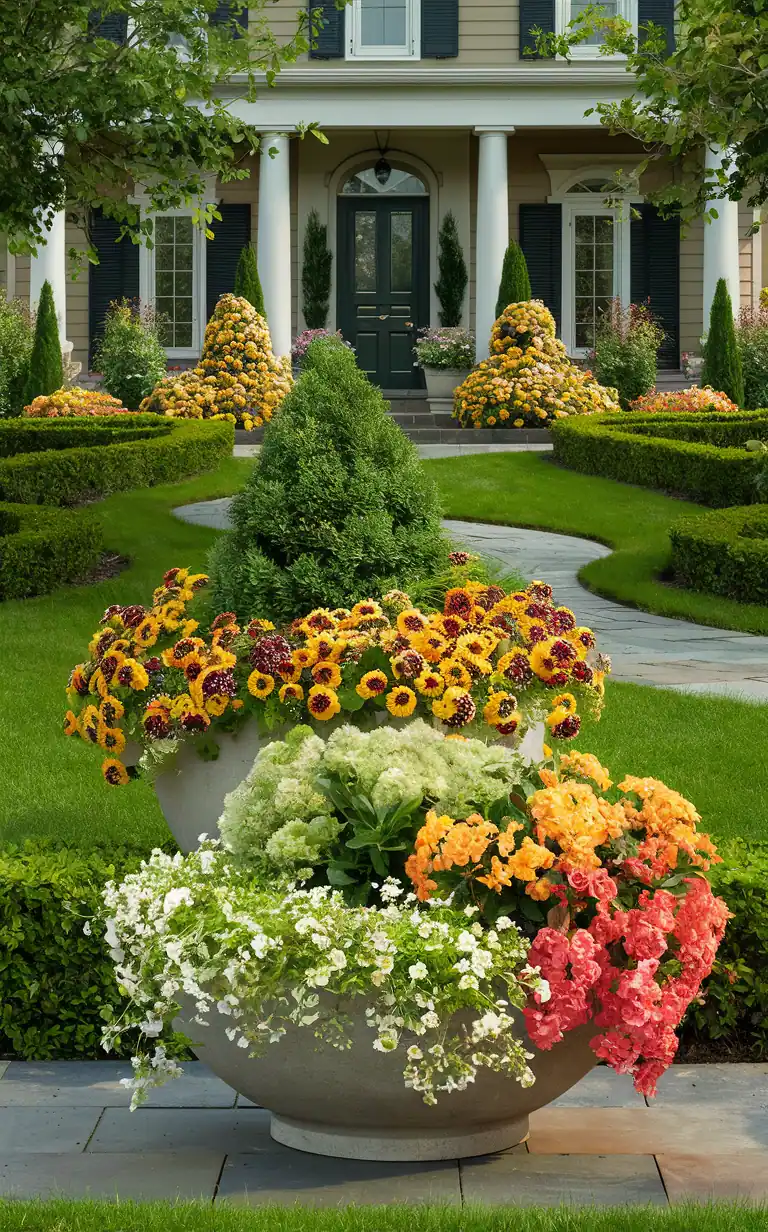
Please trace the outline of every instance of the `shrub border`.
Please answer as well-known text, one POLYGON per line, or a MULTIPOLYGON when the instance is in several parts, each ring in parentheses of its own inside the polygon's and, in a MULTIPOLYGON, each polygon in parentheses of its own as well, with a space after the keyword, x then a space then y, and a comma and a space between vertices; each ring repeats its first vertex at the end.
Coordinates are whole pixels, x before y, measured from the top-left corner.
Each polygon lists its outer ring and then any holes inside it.
MULTIPOLYGON (((24 504, 67 505, 96 495, 101 496, 126 489, 151 486, 215 468, 231 454, 234 441, 233 425, 228 421, 160 419, 153 415, 141 416, 130 414, 110 417, 111 427, 157 428, 157 433, 143 439, 18 454, 11 457, 0 457, 0 501, 24 504)), ((76 431, 86 432, 87 427, 98 433, 107 431, 89 422, 76 431)), ((57 421, 52 421, 52 431, 61 431, 57 421)), ((19 431, 14 423, 7 430, 19 431)), ((7 428, 0 422, 0 433, 7 428)), ((39 420, 34 429, 40 430, 39 420)))
POLYGON ((613 414, 576 417, 555 421, 550 425, 555 461, 570 469, 685 496, 697 502, 717 507, 751 504, 756 500, 755 479, 761 464, 760 456, 741 448, 643 434, 641 430, 653 424, 708 429, 722 439, 724 427, 754 427, 757 434, 763 425, 768 431, 768 409, 751 412, 665 415, 613 414))
POLYGON ((682 583, 690 588, 744 602, 768 604, 768 505, 750 505, 718 510, 711 513, 682 519, 670 527, 669 534, 672 545, 671 566, 682 583))
POLYGON ((104 549, 103 528, 90 512, 76 512, 35 505, 24 505, 0 502, 0 518, 7 517, 17 522, 17 528, 4 533, 0 527, 0 600, 28 598, 47 593, 61 585, 71 582, 84 575, 96 565, 104 549))

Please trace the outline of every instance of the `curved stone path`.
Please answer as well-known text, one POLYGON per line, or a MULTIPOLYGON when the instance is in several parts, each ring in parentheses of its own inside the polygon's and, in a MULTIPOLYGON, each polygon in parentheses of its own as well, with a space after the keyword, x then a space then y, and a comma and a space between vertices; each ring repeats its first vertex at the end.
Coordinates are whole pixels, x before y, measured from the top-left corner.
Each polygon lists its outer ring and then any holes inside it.
MULTIPOLYGON (((522 528, 446 520, 445 526, 456 543, 492 558, 530 578, 540 577, 552 584, 557 601, 573 609, 580 623, 588 625, 598 634, 600 649, 612 656, 614 678, 696 692, 726 693, 768 703, 768 637, 717 629, 655 615, 624 606, 591 593, 580 584, 577 574, 584 564, 610 553, 610 549, 591 540, 522 528)), ((194 524, 227 529, 230 498, 182 506, 174 511, 177 517, 194 524)))

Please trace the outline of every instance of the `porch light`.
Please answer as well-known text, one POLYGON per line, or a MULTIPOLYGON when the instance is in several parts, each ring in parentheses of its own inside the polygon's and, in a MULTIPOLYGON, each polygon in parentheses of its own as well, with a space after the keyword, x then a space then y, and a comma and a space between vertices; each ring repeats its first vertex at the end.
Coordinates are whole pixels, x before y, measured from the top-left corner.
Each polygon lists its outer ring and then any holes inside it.
POLYGON ((385 157, 381 156, 375 165, 374 172, 376 179, 380 185, 384 186, 388 182, 391 172, 391 166, 385 157))

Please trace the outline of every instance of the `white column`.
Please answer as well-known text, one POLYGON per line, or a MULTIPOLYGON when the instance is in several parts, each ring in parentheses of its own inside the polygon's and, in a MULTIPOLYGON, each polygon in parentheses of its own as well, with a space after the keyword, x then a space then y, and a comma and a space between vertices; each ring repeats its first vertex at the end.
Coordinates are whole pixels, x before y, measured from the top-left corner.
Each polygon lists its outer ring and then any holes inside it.
POLYGON ((495 307, 505 251, 509 241, 508 171, 507 148, 508 137, 515 129, 490 129, 476 129, 479 139, 478 184, 476 231, 476 353, 478 361, 488 356, 490 332, 495 318, 495 307))
POLYGON ((263 133, 262 137, 259 185, 257 259, 267 318, 274 353, 279 356, 289 355, 291 348, 291 228, 290 211, 289 140, 287 134, 263 133), (270 150, 278 151, 270 157, 270 150))
MULTIPOLYGON (((734 315, 739 314, 740 300, 738 201, 725 198, 708 203, 717 211, 718 217, 705 224, 704 229, 703 273, 703 326, 705 334, 709 327, 710 311, 718 280, 725 278, 733 305, 734 315)), ((717 170, 722 166, 724 155, 721 148, 707 149, 705 163, 708 170, 717 170)))
POLYGON ((65 213, 62 209, 54 214, 51 224, 48 229, 46 242, 38 244, 37 255, 31 258, 30 267, 30 308, 37 309, 43 284, 46 280, 51 284, 58 320, 60 337, 63 350, 66 344, 66 258, 65 213))

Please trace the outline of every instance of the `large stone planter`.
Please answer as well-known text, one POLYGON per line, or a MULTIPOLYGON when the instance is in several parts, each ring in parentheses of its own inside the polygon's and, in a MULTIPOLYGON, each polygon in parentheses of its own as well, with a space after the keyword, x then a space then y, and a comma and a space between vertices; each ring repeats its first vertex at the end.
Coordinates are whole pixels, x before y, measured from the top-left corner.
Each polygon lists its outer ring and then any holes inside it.
POLYGON ((469 374, 469 370, 463 369, 435 368, 424 366, 424 370, 428 399, 452 399, 455 388, 463 382, 469 374))
MULTIPOLYGON (((176 1025, 193 1040, 195 1054, 235 1090, 271 1112, 271 1137, 282 1144, 315 1154, 357 1159, 401 1161, 456 1159, 508 1149, 527 1138, 529 1114, 552 1101, 579 1081, 596 1063, 588 1042, 595 1032, 591 1023, 570 1033, 548 1053, 529 1047, 537 1082, 525 1090, 519 1083, 482 1067, 468 1090, 439 1094, 436 1106, 428 1107, 417 1093, 405 1087, 402 1074, 405 1063, 404 1041, 394 1054, 373 1051, 374 1032, 364 1024, 365 1002, 358 998, 342 1007, 353 1016, 352 1048, 341 1051, 328 1046, 315 1047, 311 1029, 294 1027, 278 1043, 267 1045, 264 1055, 254 1059, 225 1036, 229 1021, 212 1010, 206 1028, 192 1021, 195 1007, 188 1001, 176 1025)), ((519 1012, 520 1032, 527 1039, 519 1012)))

